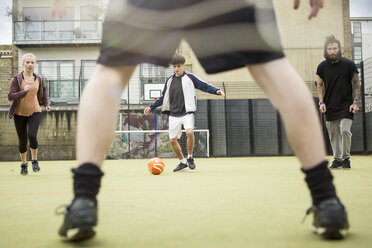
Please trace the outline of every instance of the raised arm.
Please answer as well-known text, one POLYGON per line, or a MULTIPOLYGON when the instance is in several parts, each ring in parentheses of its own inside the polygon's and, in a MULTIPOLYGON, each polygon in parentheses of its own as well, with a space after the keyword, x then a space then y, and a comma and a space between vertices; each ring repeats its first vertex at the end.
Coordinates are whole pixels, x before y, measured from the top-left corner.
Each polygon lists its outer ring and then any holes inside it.
MULTIPOLYGON (((309 20, 317 16, 317 12, 318 13, 320 8, 323 8, 324 2, 324 0, 309 0, 310 8, 310 12, 308 18, 309 20)), ((294 9, 298 9, 299 8, 300 0, 294 0, 294 9)))
POLYGON ((224 94, 221 89, 218 88, 202 80, 193 74, 189 73, 191 74, 188 74, 189 78, 193 81, 195 88, 207 93, 219 95, 224 96, 224 94))

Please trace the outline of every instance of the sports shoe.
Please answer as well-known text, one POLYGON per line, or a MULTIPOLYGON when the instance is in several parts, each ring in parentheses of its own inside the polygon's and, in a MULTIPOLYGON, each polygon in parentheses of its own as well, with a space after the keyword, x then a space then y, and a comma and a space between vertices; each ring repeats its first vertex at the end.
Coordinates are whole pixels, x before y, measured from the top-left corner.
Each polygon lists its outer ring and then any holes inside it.
POLYGON ((329 169, 338 169, 342 168, 342 163, 339 161, 335 159, 334 159, 331 166, 330 165, 329 169))
POLYGON ((351 169, 350 160, 348 157, 347 159, 343 160, 342 163, 342 168, 345 169, 351 169))
POLYGON ((32 167, 34 172, 36 172, 40 171, 40 166, 39 168, 38 161, 37 160, 33 160, 32 163, 32 167))
POLYGON ((307 210, 306 215, 312 213, 314 214, 313 227, 313 231, 317 234, 326 239, 340 239, 344 238, 349 227, 347 216, 345 208, 339 201, 337 198, 329 198, 331 199, 323 200, 318 206, 314 206, 307 210))
POLYGON ((65 212, 60 213, 56 211, 56 214, 64 214, 65 216, 64 221, 62 225, 59 230, 59 235, 65 238, 69 241, 79 241, 89 239, 95 236, 95 232, 93 228, 97 223, 97 208, 94 203, 92 199, 84 198, 80 197, 75 199, 70 206, 67 206, 64 211, 65 212))
POLYGON ((172 171, 175 172, 179 172, 189 169, 189 166, 187 164, 181 163, 172 171))
POLYGON ((28 168, 27 170, 28 165, 27 161, 25 164, 21 164, 21 170, 20 174, 23 175, 27 175, 28 173, 28 168))
POLYGON ((187 159, 188 167, 192 170, 194 170, 196 167, 196 165, 195 165, 193 157, 187 159))

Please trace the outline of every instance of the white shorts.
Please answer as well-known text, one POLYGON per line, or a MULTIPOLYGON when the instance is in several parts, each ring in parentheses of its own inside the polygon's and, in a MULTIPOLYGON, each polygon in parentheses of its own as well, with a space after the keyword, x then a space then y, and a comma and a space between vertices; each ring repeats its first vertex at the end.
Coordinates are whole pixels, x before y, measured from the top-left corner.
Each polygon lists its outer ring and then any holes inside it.
POLYGON ((177 137, 178 139, 181 137, 182 133, 182 128, 181 130, 182 125, 183 125, 185 129, 194 129, 194 114, 186 114, 186 115, 181 117, 177 117, 169 116, 169 137, 170 139, 175 138, 177 137))

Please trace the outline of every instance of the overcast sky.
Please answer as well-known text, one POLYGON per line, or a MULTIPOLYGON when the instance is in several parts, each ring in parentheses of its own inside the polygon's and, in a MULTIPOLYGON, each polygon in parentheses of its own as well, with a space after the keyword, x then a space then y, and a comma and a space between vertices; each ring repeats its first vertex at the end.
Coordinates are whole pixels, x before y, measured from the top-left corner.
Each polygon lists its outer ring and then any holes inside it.
MULTIPOLYGON (((7 9, 11 7, 12 1, 13 0, 0 0, 0 31, 1 29, 0 38, 0 44, 11 44, 12 40, 11 22, 11 18, 6 15, 7 13, 7 9)), ((349 0, 350 2, 350 16, 355 17, 372 17, 372 1, 370 0, 349 0)), ((306 0, 302 0, 302 2, 307 2, 306 0)))
POLYGON ((12 40, 11 23, 11 18, 7 16, 7 7, 10 7, 12 4, 12 0, 0 0, 0 31, 1 29, 0 38, 0 44, 11 44, 12 40))
POLYGON ((370 0, 349 0, 350 2, 350 16, 353 17, 372 17, 372 1, 370 0))

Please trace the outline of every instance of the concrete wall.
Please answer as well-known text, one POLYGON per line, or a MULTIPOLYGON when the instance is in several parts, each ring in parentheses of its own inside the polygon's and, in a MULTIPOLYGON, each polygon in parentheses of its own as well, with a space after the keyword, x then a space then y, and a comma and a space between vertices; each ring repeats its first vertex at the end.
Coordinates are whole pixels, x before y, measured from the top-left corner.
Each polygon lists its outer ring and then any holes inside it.
MULTIPOLYGON (((38 158, 42 160, 75 159, 75 141, 76 119, 76 111, 72 110, 66 110, 64 111, 52 111, 49 113, 43 112, 41 125, 40 125, 38 134, 39 150, 38 158)), ((4 161, 19 160, 18 139, 13 120, 8 119, 7 115, 7 111, 0 111, 0 161, 4 161)))

